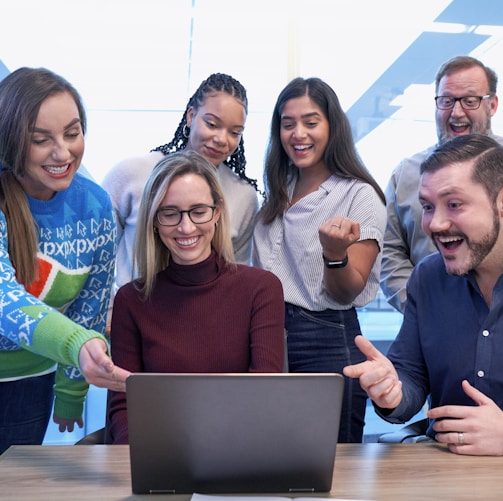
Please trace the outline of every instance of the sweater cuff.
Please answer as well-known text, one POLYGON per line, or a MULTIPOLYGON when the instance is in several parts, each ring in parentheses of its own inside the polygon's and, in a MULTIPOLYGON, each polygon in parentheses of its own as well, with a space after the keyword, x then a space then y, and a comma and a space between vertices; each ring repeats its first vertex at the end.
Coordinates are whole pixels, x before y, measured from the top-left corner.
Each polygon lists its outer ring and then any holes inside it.
POLYGON ((86 329, 57 311, 49 311, 43 318, 39 320, 34 332, 33 343, 33 348, 35 352, 54 360, 60 364, 71 365, 80 369, 79 360, 79 354, 83 344, 93 338, 100 338, 108 345, 106 338, 102 335, 95 331, 86 329))
POLYGON ((54 414, 64 419, 77 419, 83 416, 84 401, 76 401, 70 398, 65 398, 65 396, 56 397, 54 407, 54 414))
POLYGON ((82 416, 84 403, 89 387, 88 383, 83 379, 68 379, 65 367, 58 366, 55 383, 54 392, 55 396, 54 413, 60 417, 66 419, 77 419, 82 416))

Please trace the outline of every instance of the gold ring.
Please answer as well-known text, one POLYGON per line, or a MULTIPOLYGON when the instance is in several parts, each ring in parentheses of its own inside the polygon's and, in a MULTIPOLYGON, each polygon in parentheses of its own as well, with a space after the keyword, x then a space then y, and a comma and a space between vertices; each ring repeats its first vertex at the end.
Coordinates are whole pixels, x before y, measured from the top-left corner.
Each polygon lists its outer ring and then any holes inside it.
POLYGON ((341 225, 336 223, 334 223, 330 226, 334 226, 340 228, 341 228, 341 225))
POLYGON ((458 432, 458 442, 460 445, 464 444, 464 436, 462 432, 458 432))

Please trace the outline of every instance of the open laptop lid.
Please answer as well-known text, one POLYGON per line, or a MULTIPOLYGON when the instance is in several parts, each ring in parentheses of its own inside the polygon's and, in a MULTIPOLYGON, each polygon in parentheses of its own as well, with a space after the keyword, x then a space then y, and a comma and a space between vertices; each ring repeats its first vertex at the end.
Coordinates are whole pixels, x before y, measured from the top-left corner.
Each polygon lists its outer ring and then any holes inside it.
POLYGON ((331 488, 343 393, 343 377, 337 374, 163 374, 142 373, 130 375, 127 380, 127 395, 132 487, 133 493, 289 493, 328 492, 331 488))

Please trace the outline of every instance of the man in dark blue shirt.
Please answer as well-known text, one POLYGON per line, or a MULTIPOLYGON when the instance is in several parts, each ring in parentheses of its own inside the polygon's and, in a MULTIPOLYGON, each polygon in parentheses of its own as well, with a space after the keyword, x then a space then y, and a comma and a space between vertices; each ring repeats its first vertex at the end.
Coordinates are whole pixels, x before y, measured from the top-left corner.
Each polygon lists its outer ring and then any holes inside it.
POLYGON ((422 164, 419 198, 423 211, 422 226, 440 251, 423 259, 415 268, 407 286, 407 304, 401 329, 386 358, 367 340, 359 335, 356 342, 368 361, 344 368, 345 376, 358 378, 381 416, 392 423, 404 422, 412 418, 429 398, 429 436, 447 445, 453 453, 477 455, 503 455, 503 231, 503 147, 490 137, 479 135, 458 136, 436 148, 422 164))

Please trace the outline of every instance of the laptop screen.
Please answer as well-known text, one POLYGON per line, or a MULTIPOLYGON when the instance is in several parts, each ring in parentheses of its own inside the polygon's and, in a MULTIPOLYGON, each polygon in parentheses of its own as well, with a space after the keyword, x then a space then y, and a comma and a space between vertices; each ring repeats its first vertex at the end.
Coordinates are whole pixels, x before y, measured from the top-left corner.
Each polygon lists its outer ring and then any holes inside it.
POLYGON ((127 396, 132 485, 134 493, 300 493, 329 491, 331 487, 343 391, 343 377, 338 374, 150 374, 132 374, 127 380, 127 396))

